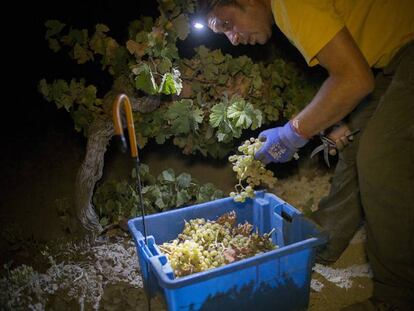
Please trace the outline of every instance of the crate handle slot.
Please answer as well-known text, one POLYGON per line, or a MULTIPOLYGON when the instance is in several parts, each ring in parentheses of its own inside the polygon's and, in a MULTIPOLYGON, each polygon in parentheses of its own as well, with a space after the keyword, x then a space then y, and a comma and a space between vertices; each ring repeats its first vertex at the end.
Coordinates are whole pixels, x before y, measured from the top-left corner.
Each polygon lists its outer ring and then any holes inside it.
POLYGON ((286 211, 282 210, 281 213, 281 217, 286 221, 290 223, 292 223, 293 219, 291 215, 289 215, 286 211))

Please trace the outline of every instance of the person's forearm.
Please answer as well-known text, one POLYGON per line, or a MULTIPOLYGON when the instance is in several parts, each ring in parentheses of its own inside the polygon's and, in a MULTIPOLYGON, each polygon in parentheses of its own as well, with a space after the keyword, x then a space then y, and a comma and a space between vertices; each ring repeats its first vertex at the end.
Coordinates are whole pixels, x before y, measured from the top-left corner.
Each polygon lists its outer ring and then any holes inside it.
POLYGON ((313 99, 294 119, 298 122, 297 126, 300 133, 305 136, 310 137, 316 134, 341 120, 353 110, 363 98, 371 92, 373 86, 371 81, 362 81, 356 77, 351 78, 345 77, 330 76, 323 84, 313 99))
POLYGON ((366 60, 356 44, 347 28, 345 26, 340 32, 319 51, 316 57, 322 67, 328 71, 329 77, 324 83, 314 98, 293 120, 293 125, 299 133, 306 137, 310 137, 316 134, 341 120, 355 108, 361 100, 373 90, 374 86, 374 79, 373 74, 366 60))

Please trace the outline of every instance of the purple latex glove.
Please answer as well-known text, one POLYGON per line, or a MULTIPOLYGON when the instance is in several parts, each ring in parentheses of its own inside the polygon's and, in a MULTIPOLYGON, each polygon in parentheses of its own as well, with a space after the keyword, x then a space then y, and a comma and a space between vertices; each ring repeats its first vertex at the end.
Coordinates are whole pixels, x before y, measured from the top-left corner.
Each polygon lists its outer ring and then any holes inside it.
POLYGON ((265 141, 264 145, 256 152, 255 157, 256 159, 261 161, 265 164, 272 162, 278 163, 278 162, 282 163, 290 161, 295 153, 309 141, 305 138, 297 134, 290 122, 288 122, 282 127, 271 128, 260 133, 259 138, 261 141, 265 141))

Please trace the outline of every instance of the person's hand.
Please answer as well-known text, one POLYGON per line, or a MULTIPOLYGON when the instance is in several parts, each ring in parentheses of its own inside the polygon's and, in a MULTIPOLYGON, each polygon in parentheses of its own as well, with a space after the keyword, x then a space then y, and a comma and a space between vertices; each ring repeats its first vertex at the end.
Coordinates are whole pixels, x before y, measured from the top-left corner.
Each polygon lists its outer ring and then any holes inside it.
POLYGON ((278 162, 282 163, 290 161, 299 148, 303 147, 309 140, 299 135, 294 129, 290 121, 282 127, 278 127, 269 129, 264 131, 259 134, 259 140, 264 141, 264 145, 257 151, 254 158, 261 161, 265 164, 267 164, 271 162, 278 163, 278 162))
POLYGON ((327 136, 330 139, 334 142, 335 142, 336 147, 329 147, 329 154, 333 156, 334 155, 336 155, 338 151, 342 151, 349 143, 353 141, 354 137, 351 133, 350 129, 349 128, 346 123, 342 122, 341 122, 336 125, 335 125, 331 131, 327 136))

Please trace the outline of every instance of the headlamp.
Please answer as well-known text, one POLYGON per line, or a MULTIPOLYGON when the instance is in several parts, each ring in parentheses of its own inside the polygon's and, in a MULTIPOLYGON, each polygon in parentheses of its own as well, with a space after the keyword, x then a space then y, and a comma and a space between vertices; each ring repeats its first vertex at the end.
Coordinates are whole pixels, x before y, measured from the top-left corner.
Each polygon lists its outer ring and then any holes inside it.
POLYGON ((195 29, 200 30, 204 28, 205 26, 204 24, 198 21, 194 21, 192 24, 195 29))

